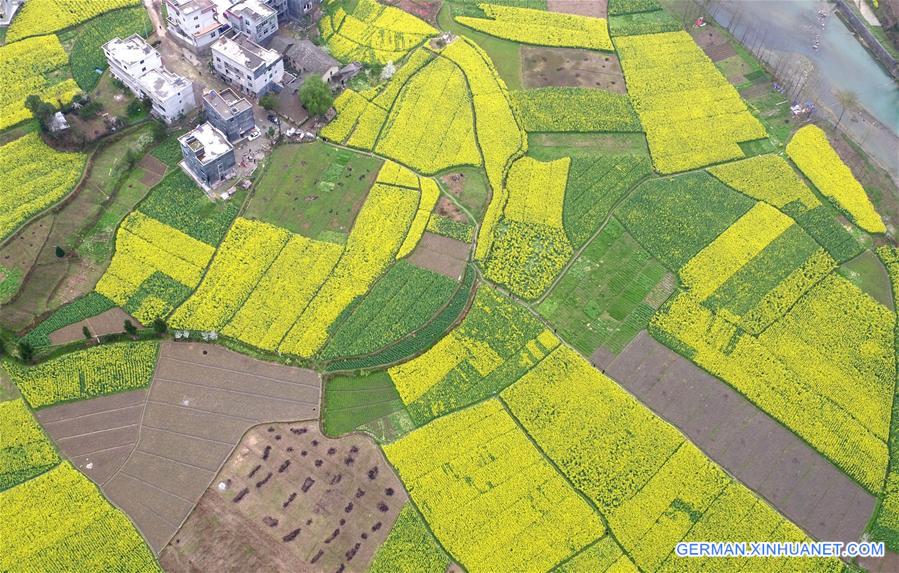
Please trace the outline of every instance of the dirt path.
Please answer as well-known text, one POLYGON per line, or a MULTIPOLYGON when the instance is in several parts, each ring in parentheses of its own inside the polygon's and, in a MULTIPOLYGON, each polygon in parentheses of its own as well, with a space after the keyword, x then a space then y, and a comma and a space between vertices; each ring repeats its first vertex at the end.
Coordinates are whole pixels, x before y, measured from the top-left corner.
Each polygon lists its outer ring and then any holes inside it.
POLYGON ((154 0, 143 0, 143 3, 148 12, 150 18, 154 28, 155 34, 161 39, 165 37, 166 31, 160 16, 160 12, 158 9, 158 1, 154 2, 154 0))

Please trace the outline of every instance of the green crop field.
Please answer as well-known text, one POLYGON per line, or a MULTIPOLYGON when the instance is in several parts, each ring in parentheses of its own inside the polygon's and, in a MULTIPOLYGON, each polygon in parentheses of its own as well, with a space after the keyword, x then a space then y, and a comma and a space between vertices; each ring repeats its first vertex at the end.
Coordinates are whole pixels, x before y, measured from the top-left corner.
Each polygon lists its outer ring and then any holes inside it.
POLYGON ((282 146, 275 151, 255 187, 246 212, 247 216, 266 220, 292 231, 313 238, 323 238, 322 232, 346 234, 381 164, 380 160, 316 142, 311 144, 282 146))
POLYGON ((645 328, 655 309, 673 289, 675 281, 668 271, 633 239, 614 217, 573 264, 555 287, 538 307, 538 311, 557 329, 558 334, 585 355, 589 356, 600 348, 617 355, 639 331, 645 328))

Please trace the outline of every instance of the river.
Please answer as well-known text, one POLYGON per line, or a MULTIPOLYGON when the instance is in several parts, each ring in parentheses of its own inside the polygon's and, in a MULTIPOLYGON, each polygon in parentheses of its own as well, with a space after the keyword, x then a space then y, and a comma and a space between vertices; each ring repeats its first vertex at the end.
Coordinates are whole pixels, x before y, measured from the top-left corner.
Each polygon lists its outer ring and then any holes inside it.
POLYGON ((764 38, 764 49, 760 53, 771 67, 786 59, 810 63, 815 70, 806 85, 808 96, 835 122, 843 109, 836 96, 839 91, 852 92, 862 113, 847 113, 840 126, 890 173, 895 182, 899 179, 899 87, 835 14, 835 5, 819 0, 720 0, 710 7, 718 22, 727 27, 740 39, 747 26, 751 31, 745 41, 751 45, 750 38, 764 38), (818 10, 826 12, 827 16, 821 19, 818 10))

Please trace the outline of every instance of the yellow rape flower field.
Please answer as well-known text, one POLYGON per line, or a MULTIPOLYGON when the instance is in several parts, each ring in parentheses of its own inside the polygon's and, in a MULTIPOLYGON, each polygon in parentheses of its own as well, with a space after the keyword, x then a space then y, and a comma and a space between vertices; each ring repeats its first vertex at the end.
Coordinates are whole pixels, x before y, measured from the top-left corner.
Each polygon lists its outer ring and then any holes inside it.
POLYGON ((72 191, 81 176, 85 163, 85 156, 79 153, 58 152, 44 144, 38 134, 30 133, 0 147, 0 166, 3 170, 3 176, 0 180, 0 240, 5 239, 29 218, 52 206, 72 191))
POLYGON ((0 557, 0 568, 7 570, 58 572, 76 570, 113 570, 131 572, 162 571, 151 552, 124 513, 110 504, 102 495, 96 486, 68 462, 64 462, 52 470, 13 489, 0 493, 0 534, 6 546, 0 557))
MULTIPOLYGON (((437 34, 436 30, 423 21, 393 7, 381 5, 374 0, 359 0, 354 11, 348 14, 341 6, 322 19, 320 25, 322 36, 334 56, 343 61, 359 61, 375 64, 383 64, 400 59, 409 51, 421 44, 429 37, 437 34)), ((325 4, 339 4, 333 0, 326 0, 325 4)))
POLYGON ((59 31, 90 19, 109 11, 128 6, 139 4, 138 0, 29 0, 20 10, 9 29, 7 36, 7 41, 12 42, 25 38, 59 31))
POLYGON ((765 128, 750 112, 736 91, 685 31, 620 37, 615 42, 633 105, 645 130, 654 165, 660 173, 669 173, 683 171, 745 156, 738 143, 767 137, 765 128))
POLYGON ((872 233, 885 233, 885 226, 871 203, 864 189, 833 149, 821 129, 811 124, 798 130, 787 146, 787 153, 800 169, 824 195, 833 200, 838 207, 844 211, 863 229, 872 233))
MULTIPOLYGON (((0 83, 4 88, 0 93, 0 129, 6 128, 30 117, 32 113, 23 105, 28 95, 39 95, 45 101, 54 106, 70 103, 80 90, 67 69, 68 57, 57 37, 52 35, 34 37, 0 46, 0 83)), ((18 16, 16 22, 20 21, 18 16)))
POLYGON ((546 570, 602 536, 605 531, 603 523, 590 507, 551 466, 528 439, 499 401, 493 400, 439 419, 384 448, 388 458, 395 467, 439 540, 468 569, 473 571, 524 570, 546 570))
MULTIPOLYGON (((123 221, 116 235, 116 252, 108 269, 96 286, 96 291, 124 307, 145 282, 156 273, 160 273, 189 288, 196 288, 210 259, 215 252, 214 248, 140 212, 133 212, 123 221)), ((149 324, 157 317, 166 315, 173 309, 159 298, 161 305, 146 306, 136 312, 134 316, 144 323, 149 324)))
POLYGON ((609 51, 613 49, 606 20, 601 18, 556 13, 539 10, 484 3, 479 5, 488 18, 456 17, 456 21, 473 29, 502 38, 529 44, 564 47, 575 47, 609 51))

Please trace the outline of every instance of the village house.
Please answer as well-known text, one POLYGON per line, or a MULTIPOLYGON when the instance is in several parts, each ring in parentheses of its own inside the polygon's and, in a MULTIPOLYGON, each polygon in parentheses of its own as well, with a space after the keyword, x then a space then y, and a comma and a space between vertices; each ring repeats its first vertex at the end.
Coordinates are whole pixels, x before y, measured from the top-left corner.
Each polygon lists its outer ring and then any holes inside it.
POLYGON ((206 113, 207 121, 224 134, 231 143, 240 140, 255 128, 255 121, 251 104, 244 98, 237 95, 230 88, 218 92, 214 90, 207 92, 203 97, 203 106, 206 113))
POLYGON ((224 32, 226 27, 219 19, 215 3, 210 0, 165 0, 166 14, 168 24, 167 28, 174 39, 186 47, 198 53, 208 53, 209 46, 224 32))
POLYGON ((225 82, 237 87, 240 91, 260 97, 272 90, 280 91, 284 72, 284 67, 281 55, 274 51, 262 47, 243 34, 239 33, 221 37, 211 48, 214 68, 225 82))
POLYGON ((112 75, 124 84, 136 97, 150 99, 152 106, 152 113, 167 123, 175 122, 197 106, 192 82, 163 68, 159 53, 140 36, 135 34, 125 39, 115 38, 104 44, 102 48, 109 64, 112 75))
POLYGON ((199 125, 191 131, 178 138, 181 147, 184 160, 181 166, 202 186, 208 189, 230 176, 235 167, 236 163, 234 150, 224 133, 215 128, 211 123, 207 122, 199 125))
POLYGON ((284 38, 279 36, 272 40, 270 47, 284 54, 286 64, 299 75, 313 74, 320 75, 326 83, 340 68, 339 62, 326 52, 307 39, 295 40, 291 38, 284 38))
POLYGON ((259 0, 244 0, 225 10, 225 15, 232 29, 240 31, 247 35, 255 43, 260 44, 264 42, 278 31, 278 11, 259 0))

